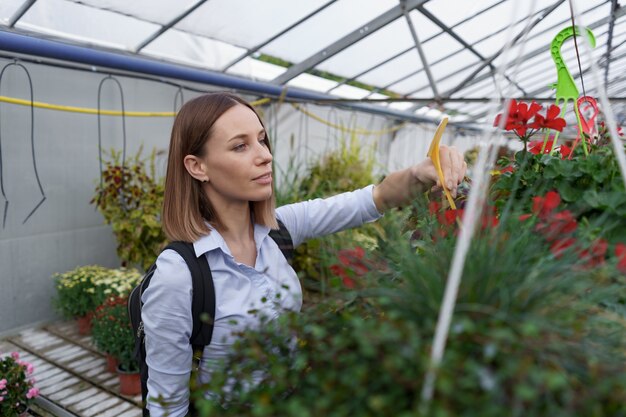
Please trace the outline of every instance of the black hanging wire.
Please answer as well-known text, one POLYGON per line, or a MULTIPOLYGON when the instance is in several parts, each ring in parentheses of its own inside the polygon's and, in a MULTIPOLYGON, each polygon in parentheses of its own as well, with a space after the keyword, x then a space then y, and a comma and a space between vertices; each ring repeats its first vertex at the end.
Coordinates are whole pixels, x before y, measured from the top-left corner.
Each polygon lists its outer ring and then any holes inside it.
POLYGON ((180 108, 184 103, 184 98, 182 86, 179 86, 176 93, 174 97, 173 112, 176 114, 180 108), (180 105, 178 105, 178 99, 180 96, 180 105))
POLYGON ((611 55, 613 36, 614 28, 616 17, 616 13, 619 6, 617 0, 612 0, 611 5, 611 19, 609 23, 608 38, 607 42, 606 61, 605 69, 604 74, 604 81, 605 89, 608 89, 608 80, 609 70, 611 55))
MULTIPOLYGON (((28 220, 43 203, 47 199, 41 183, 38 173, 36 161, 34 138, 34 96, 32 79, 27 68, 16 61, 5 65, 0 73, 0 90, 3 77, 5 72, 9 67, 14 66, 23 69, 27 77, 30 91, 30 105, 31 127, 30 131, 31 147, 31 152, 33 163, 33 167, 36 179, 41 196, 41 199, 25 218, 21 224, 25 224, 28 220)), ((7 215, 8 211, 9 201, 4 190, 2 154, 1 145, 1 136, 0 139, 0 190, 5 201, 3 215, 3 229, 5 228, 7 215)))
MULTIPOLYGON (((102 79, 98 87, 97 108, 98 136, 99 165, 100 171, 100 192, 98 196, 98 200, 97 205, 99 205, 103 190, 103 169, 102 146, 101 117, 101 103, 102 87, 107 80, 113 81, 118 87, 120 94, 122 117, 123 148, 122 153, 122 164, 121 168, 122 170, 120 190, 121 192, 124 188, 124 174, 125 168, 126 146, 127 141, 126 138, 125 109, 125 105, 123 89, 119 81, 110 75, 102 79)), ((125 207, 125 200, 121 202, 125 207)))
MULTIPOLYGON (((577 42, 576 28, 574 16, 572 0, 569 0, 570 13, 571 17, 572 27, 574 34, 573 39, 574 37, 574 42, 577 61, 579 69, 580 76, 583 93, 583 96, 586 96, 582 67, 581 63, 580 58, 577 42)), ((581 29, 580 33, 583 37, 587 35, 581 29)))

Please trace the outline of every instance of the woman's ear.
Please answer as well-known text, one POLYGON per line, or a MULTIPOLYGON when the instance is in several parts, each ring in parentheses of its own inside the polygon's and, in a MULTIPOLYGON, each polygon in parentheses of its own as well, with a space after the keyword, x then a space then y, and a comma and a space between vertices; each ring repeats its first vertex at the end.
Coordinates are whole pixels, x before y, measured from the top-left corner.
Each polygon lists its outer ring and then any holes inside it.
POLYGON ((194 155, 187 155, 184 159, 184 164, 186 169, 191 176, 201 182, 208 182, 209 180, 208 176, 206 172, 206 167, 204 162, 198 157, 194 155))

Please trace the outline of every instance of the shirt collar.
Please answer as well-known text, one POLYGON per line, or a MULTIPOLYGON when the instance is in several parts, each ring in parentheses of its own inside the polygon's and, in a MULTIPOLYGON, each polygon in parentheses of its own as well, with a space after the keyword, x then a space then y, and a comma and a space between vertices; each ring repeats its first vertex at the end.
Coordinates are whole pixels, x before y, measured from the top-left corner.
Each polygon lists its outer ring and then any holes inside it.
MULTIPOLYGON (((198 257, 212 250, 219 248, 226 254, 232 256, 232 255, 225 241, 219 232, 207 223, 210 231, 208 234, 201 237, 193 243, 195 254, 198 257)), ((254 237, 256 246, 258 251, 266 237, 269 235, 270 229, 268 226, 254 224, 254 237)))

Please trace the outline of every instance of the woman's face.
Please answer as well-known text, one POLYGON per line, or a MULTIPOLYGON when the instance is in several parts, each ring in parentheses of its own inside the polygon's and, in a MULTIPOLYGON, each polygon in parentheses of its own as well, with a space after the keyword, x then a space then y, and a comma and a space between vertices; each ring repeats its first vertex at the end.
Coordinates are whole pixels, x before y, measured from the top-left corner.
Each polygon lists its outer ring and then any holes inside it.
POLYGON ((242 105, 238 104, 228 110, 214 123, 212 136, 205 145, 205 171, 208 177, 208 182, 204 184, 210 199, 214 205, 220 200, 224 203, 228 204, 253 201, 264 201, 272 196, 272 156, 269 150, 266 133, 257 116, 253 111, 242 105))

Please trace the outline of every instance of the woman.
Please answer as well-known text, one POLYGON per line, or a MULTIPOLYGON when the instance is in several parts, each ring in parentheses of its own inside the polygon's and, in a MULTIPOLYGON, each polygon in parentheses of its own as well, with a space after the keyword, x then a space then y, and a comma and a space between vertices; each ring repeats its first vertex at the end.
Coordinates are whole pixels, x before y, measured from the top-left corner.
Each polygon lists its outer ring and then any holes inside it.
MULTIPOLYGON (((235 339, 234 333, 258 327, 260 316, 275 318, 283 311, 299 311, 302 304, 302 292, 297 276, 274 241, 268 235, 279 219, 290 233, 294 247, 306 240, 377 220, 386 209, 406 204, 429 187, 438 186, 436 170, 430 160, 389 175, 379 184, 329 198, 292 204, 275 209, 271 163, 272 157, 266 130, 259 116, 251 106, 239 97, 226 93, 213 93, 201 96, 185 104, 179 112, 173 126, 167 168, 162 223, 168 239, 192 242, 197 256, 206 256, 212 272, 216 296, 216 310, 212 341, 204 350, 201 362, 200 380, 206 383, 222 358, 228 355, 235 339)), ((189 381, 192 364, 192 349, 189 343, 192 326, 191 307, 191 275, 183 259, 174 251, 166 250, 157 258, 157 269, 143 295, 142 317, 146 336, 146 361, 149 370, 148 387, 148 406, 151 416, 185 416, 189 405, 189 381), (159 397, 164 401, 152 400, 159 397)), ((465 174, 466 166, 460 153, 453 148, 441 146, 440 154, 447 187, 454 193, 465 174)))

